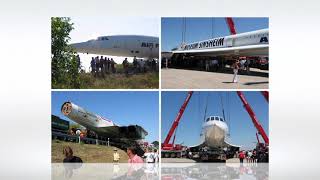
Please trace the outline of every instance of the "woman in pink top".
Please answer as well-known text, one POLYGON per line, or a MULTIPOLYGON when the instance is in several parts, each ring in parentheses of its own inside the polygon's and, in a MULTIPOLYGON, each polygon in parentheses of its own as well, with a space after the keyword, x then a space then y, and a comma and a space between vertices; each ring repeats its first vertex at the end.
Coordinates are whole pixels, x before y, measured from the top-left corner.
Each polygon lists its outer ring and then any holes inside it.
POLYGON ((128 163, 143 163, 143 159, 137 155, 134 148, 133 147, 129 147, 128 149, 127 147, 127 155, 129 156, 128 163))

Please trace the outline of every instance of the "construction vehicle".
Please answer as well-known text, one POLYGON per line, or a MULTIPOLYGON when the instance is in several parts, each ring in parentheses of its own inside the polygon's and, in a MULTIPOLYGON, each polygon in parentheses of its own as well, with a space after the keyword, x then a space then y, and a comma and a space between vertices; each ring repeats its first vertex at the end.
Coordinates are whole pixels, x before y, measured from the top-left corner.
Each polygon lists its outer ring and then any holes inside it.
MULTIPOLYGON (((237 93, 242 102, 252 121, 258 132, 257 134, 256 132, 257 144, 255 150, 256 148, 258 162, 268 162, 268 156, 269 152, 268 149, 269 143, 269 139, 264 129, 258 120, 254 112, 246 99, 244 95, 241 91, 237 91, 237 93), (264 143, 262 143, 260 142, 258 134, 260 134, 262 137, 264 141, 264 143)), ((261 91, 262 95, 263 95, 267 102, 269 102, 269 95, 268 91, 261 91)))
POLYGON ((161 157, 164 157, 169 158, 169 157, 173 158, 178 157, 178 158, 182 157, 186 155, 186 150, 187 150, 186 146, 184 146, 180 144, 175 144, 175 134, 172 143, 170 143, 170 141, 174 133, 175 133, 181 118, 192 96, 193 92, 194 91, 190 91, 187 96, 178 113, 167 135, 164 141, 161 145, 161 157))

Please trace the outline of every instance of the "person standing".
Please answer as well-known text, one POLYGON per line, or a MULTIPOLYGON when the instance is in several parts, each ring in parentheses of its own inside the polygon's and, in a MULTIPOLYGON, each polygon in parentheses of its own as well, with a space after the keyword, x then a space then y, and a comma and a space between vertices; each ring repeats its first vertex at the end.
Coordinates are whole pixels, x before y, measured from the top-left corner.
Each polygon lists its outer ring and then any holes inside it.
POLYGON ((244 151, 240 151, 239 155, 239 159, 241 164, 243 163, 243 159, 245 159, 245 155, 244 151))
POLYGON ((108 59, 106 56, 104 59, 104 70, 105 74, 108 74, 108 59))
POLYGON ((147 147, 145 154, 144 152, 145 161, 148 163, 154 163, 155 162, 154 153, 153 152, 149 152, 149 150, 147 147))
POLYGON ((115 63, 112 57, 110 61, 111 61, 111 67, 112 73, 115 73, 115 63))
POLYGON ((157 63, 155 59, 152 59, 152 70, 155 71, 156 71, 157 67, 157 63))
POLYGON ((219 63, 217 59, 213 59, 212 61, 213 71, 216 72, 218 71, 219 67, 219 63))
POLYGON ((120 157, 119 153, 118 153, 116 148, 114 149, 113 158, 113 162, 117 162, 118 163, 120 159, 120 157))
POLYGON ((247 74, 250 74, 250 60, 247 58, 246 57, 246 61, 245 65, 247 74))
POLYGON ((136 72, 138 67, 137 59, 135 55, 133 59, 133 65, 135 73, 136 72))
POLYGON ((209 71, 209 64, 210 66, 209 62, 210 64, 209 60, 205 60, 205 67, 206 71, 209 71))
POLYGON ((90 63, 91 68, 91 72, 94 76, 95 74, 95 60, 93 56, 92 59, 90 63))
POLYGON ((238 81, 238 75, 239 65, 239 61, 237 60, 236 59, 232 65, 233 72, 234 74, 233 79, 233 83, 237 83, 238 81))
POLYGON ((126 57, 125 59, 122 64, 123 64, 123 68, 126 75, 128 75, 128 61, 126 57))
POLYGON ((154 149, 154 156, 155 162, 159 162, 159 157, 158 150, 156 149, 154 149))
POLYGON ((96 64, 95 72, 95 76, 98 76, 99 74, 99 70, 100 72, 99 67, 100 69, 100 63, 98 55, 95 59, 95 66, 96 64))
POLYGON ((129 158, 128 161, 128 163, 143 163, 143 159, 139 156, 137 155, 134 147, 130 147, 128 148, 127 149, 127 154, 129 158))
POLYGON ((248 155, 247 159, 249 163, 253 162, 252 159, 252 151, 250 151, 252 150, 248 151, 248 155))
POLYGON ((101 70, 100 73, 101 71, 101 76, 104 77, 104 72, 105 74, 104 69, 104 59, 102 55, 100 58, 100 66, 99 66, 101 70))
POLYGON ((107 71, 109 74, 111 71, 111 61, 108 57, 106 61, 107 61, 107 67, 106 65, 107 71))

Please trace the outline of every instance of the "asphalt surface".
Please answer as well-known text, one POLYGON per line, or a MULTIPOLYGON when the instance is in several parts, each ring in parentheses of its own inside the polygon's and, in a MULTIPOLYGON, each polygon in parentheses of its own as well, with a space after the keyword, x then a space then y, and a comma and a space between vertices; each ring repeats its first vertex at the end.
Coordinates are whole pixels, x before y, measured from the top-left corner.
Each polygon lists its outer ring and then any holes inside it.
POLYGON ((161 69, 161 88, 164 89, 269 89, 269 84, 268 71, 264 71, 256 69, 252 69, 251 75, 238 75, 238 83, 232 83, 233 78, 233 74, 231 72, 227 73, 215 72, 209 72, 193 70, 175 69, 161 69))

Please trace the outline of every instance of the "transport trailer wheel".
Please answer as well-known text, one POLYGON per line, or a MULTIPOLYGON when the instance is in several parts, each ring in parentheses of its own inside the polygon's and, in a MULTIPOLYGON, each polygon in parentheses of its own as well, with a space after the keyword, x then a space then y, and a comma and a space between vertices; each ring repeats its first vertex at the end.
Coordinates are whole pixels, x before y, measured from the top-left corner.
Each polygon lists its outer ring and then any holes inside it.
POLYGON ((165 154, 164 152, 164 157, 166 158, 170 158, 169 157, 170 154, 166 152, 165 154))
POLYGON ((181 153, 179 151, 176 155, 177 158, 181 158, 181 153))

